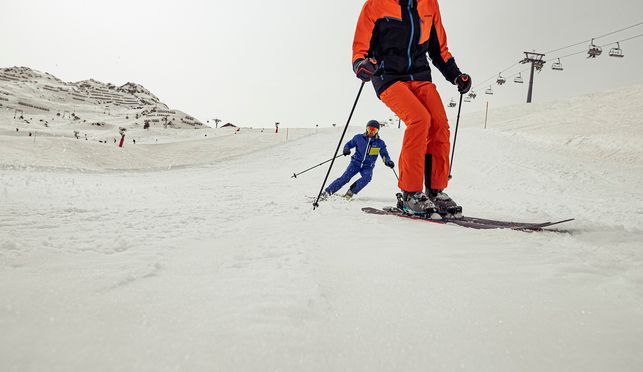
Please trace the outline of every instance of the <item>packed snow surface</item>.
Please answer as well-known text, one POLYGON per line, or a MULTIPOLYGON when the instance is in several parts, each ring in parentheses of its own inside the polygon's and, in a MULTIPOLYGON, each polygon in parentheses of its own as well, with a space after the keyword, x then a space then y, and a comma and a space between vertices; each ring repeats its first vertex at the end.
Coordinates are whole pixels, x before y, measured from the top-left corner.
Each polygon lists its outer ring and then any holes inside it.
MULTIPOLYGON (((482 231, 361 213, 361 207, 393 205, 396 188, 395 174, 379 163, 372 182, 355 200, 331 199, 313 212, 309 196, 316 196, 327 169, 326 165, 293 179, 290 175, 331 158, 342 128, 286 130, 232 129, 139 131, 140 141, 120 149, 113 144, 75 138, 64 129, 29 138, 25 130, 15 131, 14 119, 7 112, 0 119, 0 370, 5 371, 429 371, 643 371, 643 86, 634 87, 557 102, 492 110, 485 130, 483 113, 464 116, 459 132, 450 194, 472 216, 533 222, 577 218, 557 232, 529 233, 505 230, 482 231)), ((380 132, 392 154, 398 155, 404 130, 386 127, 380 132)), ((349 159, 339 158, 331 177, 340 175, 349 159)), ((348 129, 350 136, 362 130, 361 123, 348 129)))

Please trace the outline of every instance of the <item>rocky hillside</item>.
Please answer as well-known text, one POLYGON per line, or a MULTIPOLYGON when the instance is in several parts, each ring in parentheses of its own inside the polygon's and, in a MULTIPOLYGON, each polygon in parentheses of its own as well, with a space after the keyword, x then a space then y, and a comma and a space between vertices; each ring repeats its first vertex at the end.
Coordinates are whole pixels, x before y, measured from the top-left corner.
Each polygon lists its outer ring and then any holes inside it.
POLYGON ((119 87, 113 84, 100 82, 92 79, 78 82, 65 82, 55 76, 25 67, 14 67, 10 68, 0 68, 0 108, 10 112, 16 117, 37 117, 40 122, 48 123, 56 118, 72 117, 75 121, 99 123, 118 123, 119 127, 130 129, 138 127, 154 127, 184 129, 199 129, 205 126, 196 119, 183 112, 170 108, 144 87, 135 83, 127 83, 119 87))

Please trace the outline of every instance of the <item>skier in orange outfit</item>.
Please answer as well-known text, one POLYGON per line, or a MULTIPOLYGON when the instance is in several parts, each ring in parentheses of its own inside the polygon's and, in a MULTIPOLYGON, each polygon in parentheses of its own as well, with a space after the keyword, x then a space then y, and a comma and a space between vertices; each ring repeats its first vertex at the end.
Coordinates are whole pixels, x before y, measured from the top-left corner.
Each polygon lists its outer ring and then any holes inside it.
POLYGON ((415 214, 423 214, 437 211, 443 214, 462 210, 443 190, 448 187, 450 138, 449 124, 442 101, 432 81, 430 65, 426 55, 447 80, 456 85, 462 95, 471 89, 471 77, 461 72, 449 50, 437 0, 366 0, 358 20, 353 45, 353 70, 362 81, 371 81, 379 98, 406 123, 406 127, 399 161, 400 177, 398 185, 402 192, 402 206, 405 211, 415 214))

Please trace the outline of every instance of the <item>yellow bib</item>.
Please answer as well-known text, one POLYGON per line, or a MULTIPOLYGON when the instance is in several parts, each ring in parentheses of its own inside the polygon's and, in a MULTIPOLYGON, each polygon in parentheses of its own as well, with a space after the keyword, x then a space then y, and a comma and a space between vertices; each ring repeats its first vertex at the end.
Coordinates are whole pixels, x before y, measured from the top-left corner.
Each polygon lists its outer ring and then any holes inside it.
POLYGON ((369 154, 370 155, 379 155, 380 151, 380 148, 376 148, 374 147, 370 149, 369 154))

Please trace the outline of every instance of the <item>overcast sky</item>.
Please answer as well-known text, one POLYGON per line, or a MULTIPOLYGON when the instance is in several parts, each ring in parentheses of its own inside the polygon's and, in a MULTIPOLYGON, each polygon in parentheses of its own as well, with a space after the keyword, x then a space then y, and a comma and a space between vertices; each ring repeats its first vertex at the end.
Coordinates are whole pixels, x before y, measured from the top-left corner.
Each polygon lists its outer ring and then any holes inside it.
MULTIPOLYGON (((276 120, 289 127, 327 126, 333 123, 344 125, 359 85, 351 70, 351 43, 362 0, 297 1, 293 0, 248 0, 244 1, 192 0, 173 1, 127 0, 94 1, 90 0, 0 0, 1 67, 26 66, 51 73, 66 81, 76 81, 91 78, 120 85, 129 81, 142 84, 170 106, 192 114, 204 121, 215 117, 244 126, 272 126, 276 120)), ((451 50, 462 70, 472 75, 475 85, 520 60, 525 50, 548 51, 620 29, 643 21, 643 0, 512 0, 442 0, 440 4, 451 50)), ((623 60, 603 56, 596 60, 587 60, 583 54, 563 60, 565 72, 552 71, 549 64, 537 77, 534 96, 536 102, 624 86, 643 83, 643 37, 621 44, 626 56, 623 60)), ((466 111, 480 110, 488 98, 492 107, 525 101, 527 84, 520 86, 511 82, 500 88, 494 86, 495 96, 482 95, 487 86, 480 88, 478 100, 465 107, 466 111)), ((355 118, 356 123, 390 117, 392 113, 377 99, 370 85, 363 96, 355 118)), ((596 41, 601 45, 643 33, 643 25, 596 41)), ((445 102, 458 92, 436 72, 434 76, 445 102)), ((582 45, 550 55, 560 56, 587 49, 582 45)), ((526 67, 521 65, 506 73, 508 78, 526 67)))

